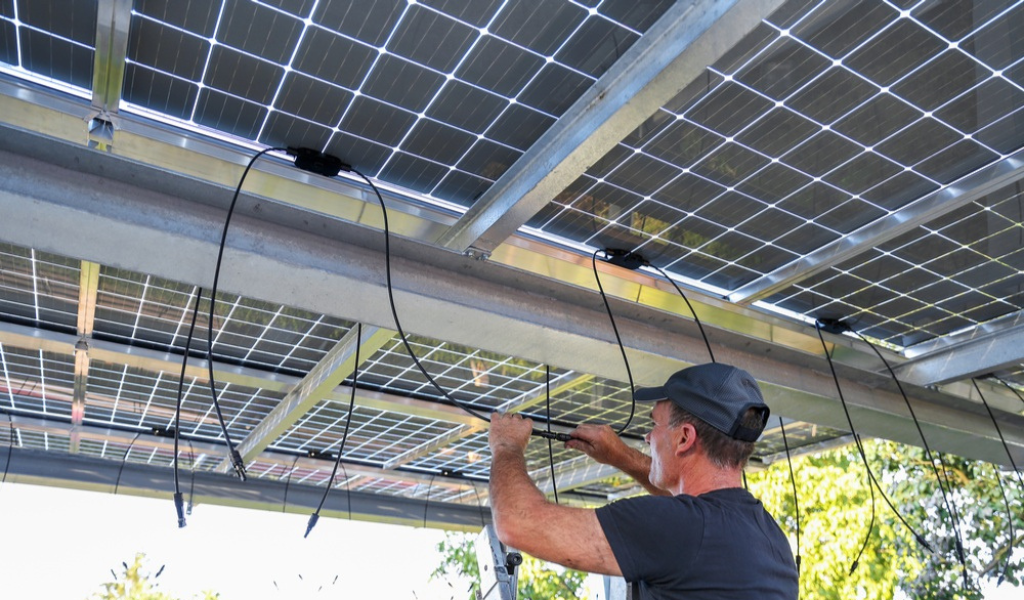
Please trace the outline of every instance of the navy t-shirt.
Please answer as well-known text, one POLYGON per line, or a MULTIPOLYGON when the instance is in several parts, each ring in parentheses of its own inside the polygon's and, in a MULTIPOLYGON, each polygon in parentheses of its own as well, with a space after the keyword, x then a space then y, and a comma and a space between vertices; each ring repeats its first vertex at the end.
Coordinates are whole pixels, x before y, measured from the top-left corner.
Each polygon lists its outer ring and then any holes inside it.
POLYGON ((787 539, 775 521, 758 500, 741 488, 727 488, 696 496, 682 495, 673 497, 645 496, 621 500, 597 509, 598 518, 625 579, 639 584, 642 600, 696 599, 714 599, 718 600, 746 598, 790 600, 798 598, 798 576, 793 556, 787 539))

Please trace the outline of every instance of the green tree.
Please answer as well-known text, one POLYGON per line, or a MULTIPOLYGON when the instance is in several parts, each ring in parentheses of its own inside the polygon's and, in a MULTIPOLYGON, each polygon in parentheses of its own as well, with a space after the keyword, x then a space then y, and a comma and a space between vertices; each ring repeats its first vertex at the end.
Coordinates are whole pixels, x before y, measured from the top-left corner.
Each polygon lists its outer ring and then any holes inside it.
MULTIPOLYGON (((581 597, 581 592, 586 574, 541 561, 524 554, 524 562, 519 568, 518 597, 528 600, 568 600, 581 597)), ((476 592, 480 587, 480 577, 473 535, 449 532, 437 547, 443 561, 431 574, 432 579, 445 576, 459 576, 468 578, 474 583, 467 598, 476 598, 476 592)))
MULTIPOLYGON (((863 444, 871 469, 897 510, 933 551, 926 549, 893 513, 876 490, 874 500, 865 467, 854 445, 792 460, 801 522, 801 598, 808 600, 857 598, 865 600, 904 597, 944 600, 981 598, 980 585, 984 580, 997 581, 1005 574, 1006 585, 1018 585, 1024 568, 1020 561, 1005 561, 1011 545, 1006 508, 996 477, 1000 477, 1014 516, 1014 546, 1021 546, 1024 523, 1021 489, 1013 475, 1002 474, 990 464, 943 455, 943 484, 950 482, 949 498, 963 542, 967 574, 966 585, 957 553, 953 522, 932 469, 921 449, 883 441, 868 441, 863 444)), ((778 519, 796 550, 796 514, 788 464, 784 459, 749 477, 750 489, 778 519)))
MULTIPOLYGON (((145 553, 136 553, 131 564, 123 563, 124 568, 120 575, 114 575, 114 581, 102 583, 103 590, 92 595, 89 600, 176 600, 171 596, 157 590, 158 585, 151 581, 159 576, 161 569, 154 575, 145 567, 145 553)), ((204 600, 216 600, 220 598, 219 594, 207 591, 198 597, 204 600)))

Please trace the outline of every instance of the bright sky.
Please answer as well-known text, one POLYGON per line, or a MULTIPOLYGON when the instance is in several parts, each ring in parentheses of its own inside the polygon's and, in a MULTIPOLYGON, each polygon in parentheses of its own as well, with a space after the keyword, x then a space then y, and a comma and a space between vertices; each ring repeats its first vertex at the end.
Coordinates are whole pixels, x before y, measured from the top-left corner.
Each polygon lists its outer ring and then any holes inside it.
POLYGON ((445 534, 437 530, 322 518, 307 540, 302 538, 309 515, 284 514, 208 505, 196 505, 185 529, 178 529, 172 501, 8 483, 0 485, 0 557, 3 596, 26 600, 49 599, 84 600, 112 578, 110 570, 122 571, 121 561, 130 561, 136 552, 146 552, 151 573, 167 565, 157 582, 160 590, 186 600, 206 588, 220 593, 224 600, 367 598, 430 600, 466 600, 469 581, 427 581, 440 560, 435 548, 445 534))

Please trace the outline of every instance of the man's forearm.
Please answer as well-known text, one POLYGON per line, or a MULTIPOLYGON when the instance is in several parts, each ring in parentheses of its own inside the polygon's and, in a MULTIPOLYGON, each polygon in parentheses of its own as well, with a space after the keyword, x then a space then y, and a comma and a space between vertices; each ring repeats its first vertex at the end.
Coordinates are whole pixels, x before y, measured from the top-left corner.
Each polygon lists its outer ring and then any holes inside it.
POLYGON ((514 546, 516 538, 524 533, 524 529, 534 522, 537 508, 546 503, 546 499, 529 477, 523 452, 517 448, 500 446, 493 449, 490 478, 490 499, 495 526, 500 539, 514 546))

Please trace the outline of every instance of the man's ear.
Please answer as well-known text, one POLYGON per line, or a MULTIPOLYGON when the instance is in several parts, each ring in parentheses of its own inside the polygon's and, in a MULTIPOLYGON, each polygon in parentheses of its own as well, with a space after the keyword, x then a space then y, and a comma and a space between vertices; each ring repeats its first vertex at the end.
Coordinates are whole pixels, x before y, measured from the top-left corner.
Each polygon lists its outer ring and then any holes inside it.
POLYGON ((691 423, 682 422, 677 428, 679 435, 675 449, 675 454, 680 457, 695 447, 697 439, 697 433, 695 428, 691 423))

